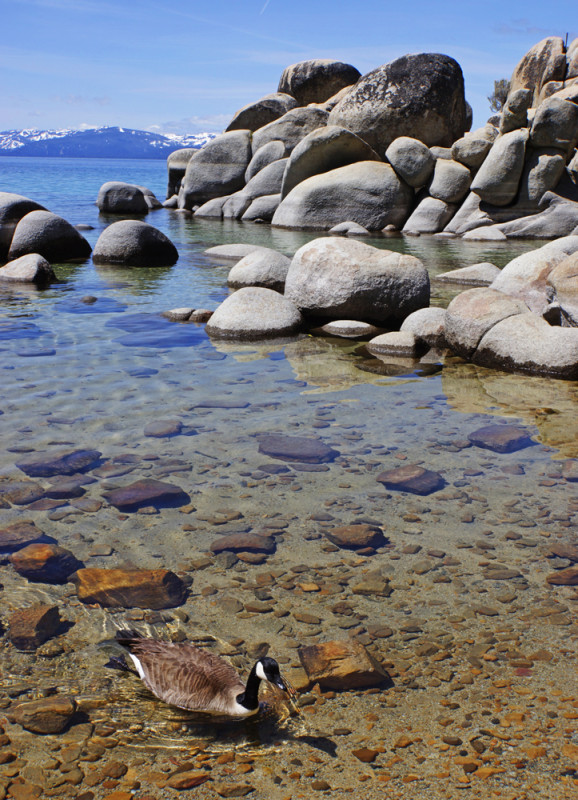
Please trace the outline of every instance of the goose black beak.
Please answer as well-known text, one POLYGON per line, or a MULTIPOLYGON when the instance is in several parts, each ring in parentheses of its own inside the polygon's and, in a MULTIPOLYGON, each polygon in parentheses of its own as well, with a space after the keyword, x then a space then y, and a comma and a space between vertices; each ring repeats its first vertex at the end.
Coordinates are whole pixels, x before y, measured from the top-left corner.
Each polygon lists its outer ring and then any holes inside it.
POLYGON ((286 685, 284 681, 279 677, 274 681, 274 685, 281 689, 282 691, 287 692, 288 690, 286 685))

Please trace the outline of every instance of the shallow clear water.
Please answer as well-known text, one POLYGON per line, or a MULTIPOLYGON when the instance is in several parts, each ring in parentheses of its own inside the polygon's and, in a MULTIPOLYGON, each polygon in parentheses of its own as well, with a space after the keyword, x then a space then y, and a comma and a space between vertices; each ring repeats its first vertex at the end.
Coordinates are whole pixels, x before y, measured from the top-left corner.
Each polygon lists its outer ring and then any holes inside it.
MULTIPOLYGON (((384 362, 367 357, 357 343, 303 336, 292 341, 249 344, 210 342, 202 326, 168 323, 159 313, 175 307, 213 308, 227 296, 227 267, 203 255, 206 247, 227 242, 257 242, 290 254, 317 234, 277 230, 261 225, 200 221, 162 209, 145 218, 172 238, 181 255, 175 267, 157 270, 106 268, 86 263, 54 265, 60 282, 45 290, 14 286, 0 288, 0 425, 4 447, 0 459, 0 484, 26 479, 16 465, 23 453, 67 447, 97 449, 106 463, 130 460, 124 472, 97 475, 84 486, 84 508, 66 500, 47 510, 9 504, 0 509, 0 527, 28 518, 90 567, 165 567, 193 580, 184 618, 173 612, 108 611, 78 603, 73 587, 28 582, 5 561, 0 566, 4 615, 37 602, 57 603, 73 628, 32 655, 17 652, 3 636, 0 656, 6 691, 25 680, 21 700, 51 687, 105 703, 90 715, 97 726, 111 726, 128 765, 143 757, 138 772, 167 774, 170 750, 199 749, 211 756, 231 748, 255 760, 248 774, 213 764, 214 779, 253 782, 258 796, 289 796, 290 790, 307 792, 316 775, 328 780, 337 797, 362 780, 369 796, 380 796, 386 755, 370 766, 350 756, 355 746, 384 746, 391 758, 402 711, 409 726, 440 743, 446 727, 435 728, 433 705, 455 690, 464 708, 475 714, 488 680, 503 676, 501 658, 484 663, 472 690, 437 677, 435 660, 410 661, 420 689, 398 677, 397 694, 353 692, 315 701, 297 722, 259 723, 250 728, 217 728, 181 718, 139 691, 134 680, 105 669, 115 628, 133 626, 165 639, 181 632, 233 657, 243 673, 264 642, 287 671, 298 667, 297 646, 355 635, 399 675, 414 646, 429 640, 444 641, 452 618, 454 674, 470 669, 465 642, 502 628, 527 652, 549 647, 555 662, 535 662, 533 689, 548 695, 567 667, 564 652, 568 628, 523 621, 529 607, 575 600, 572 587, 548 587, 548 544, 572 542, 576 510, 576 484, 565 478, 578 455, 577 384, 501 373, 464 364, 459 359, 384 362), (320 472, 287 465, 287 472, 269 473, 262 468, 283 464, 260 453, 258 436, 266 432, 318 438, 338 451, 339 457, 320 472), (169 481, 185 490, 191 501, 184 507, 123 514, 103 501, 102 493, 146 477, 169 481), (278 526, 277 550, 260 565, 205 557, 219 535, 278 526), (385 490, 376 475, 403 464, 419 463, 442 474, 446 488, 427 497, 385 490), (389 544, 366 557, 330 545, 325 529, 366 519, 382 524, 389 544), (534 445, 502 455, 470 445, 468 434, 491 422, 524 425, 534 445), (483 578, 488 560, 515 566, 522 576, 509 601, 496 601, 505 583, 483 578), (352 591, 357 579, 378 569, 395 587, 389 598, 352 591), (230 611, 223 598, 259 599, 260 584, 270 593, 273 612, 230 611), (178 420, 181 434, 158 439, 144 434, 147 424, 160 420, 178 420), (353 621, 331 610, 342 599, 354 606, 353 621), (391 626, 392 638, 377 638, 370 632, 376 624, 391 626), (470 611, 482 603, 498 609, 494 617, 470 611), (303 623, 294 612, 317 614, 319 623, 303 623), (419 617, 419 633, 404 632, 403 625, 419 617), (341 754, 337 761, 326 754, 328 737, 341 754), (294 762, 312 757, 315 776, 294 762), (341 726, 352 730, 351 735, 332 735, 341 726), (91 305, 80 302, 87 294, 99 298, 91 305), (365 720, 377 715, 375 734, 365 720)), ((164 198, 165 162, 68 159, 21 159, 0 157, 0 189, 28 196, 71 221, 95 226, 85 234, 92 245, 112 218, 99 216, 94 201, 102 182, 121 179, 147 186, 164 198)), ((368 239, 376 246, 408 252, 422 259, 432 275, 487 260, 501 266, 536 243, 498 245, 419 238, 368 239)), ((427 796, 434 775, 413 751, 405 758, 416 797, 427 796)), ((28 764, 38 763, 36 738, 15 726, 10 731, 28 764)), ((453 292, 432 282, 432 302, 445 306, 453 292)), ((515 788, 531 784, 517 772, 506 784, 515 788)), ((403 791, 405 762, 391 780, 403 791)), ((545 786, 558 775, 548 763, 543 768, 545 786)), ((106 796, 106 787, 97 784, 96 797, 106 796)), ((211 797, 207 784, 194 791, 211 797)), ((439 778, 440 797, 447 787, 439 778)))

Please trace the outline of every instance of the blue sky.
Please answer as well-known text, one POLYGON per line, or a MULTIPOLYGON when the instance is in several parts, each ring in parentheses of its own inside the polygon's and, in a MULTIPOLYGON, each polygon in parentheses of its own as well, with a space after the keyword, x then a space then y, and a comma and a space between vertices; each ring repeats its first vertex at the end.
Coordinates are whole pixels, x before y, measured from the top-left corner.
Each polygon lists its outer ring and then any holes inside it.
POLYGON ((4 36, 0 50, 0 129, 52 128, 112 125, 180 133, 223 130, 236 109, 276 90, 283 67, 308 58, 333 58, 353 64, 363 73, 407 53, 440 52, 454 57, 462 67, 466 81, 466 95, 474 110, 474 125, 483 124, 490 113, 486 96, 491 93, 494 79, 510 76, 516 64, 532 45, 548 35, 578 37, 578 16, 576 0, 557 0, 549 5, 533 0, 497 0, 449 2, 370 0, 360 3, 318 0, 167 0, 0 0, 0 20, 4 36))

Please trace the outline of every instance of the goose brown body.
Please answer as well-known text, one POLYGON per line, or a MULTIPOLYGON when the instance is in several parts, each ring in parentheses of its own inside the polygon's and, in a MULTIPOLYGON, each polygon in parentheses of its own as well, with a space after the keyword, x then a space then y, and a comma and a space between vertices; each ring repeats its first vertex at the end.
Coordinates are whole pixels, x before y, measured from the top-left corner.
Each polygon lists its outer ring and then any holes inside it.
POLYGON ((129 652, 146 687, 165 703, 184 709, 217 715, 243 716, 256 712, 240 705, 237 699, 245 690, 245 686, 234 668, 221 658, 189 643, 173 643, 141 638, 125 638, 121 635, 116 638, 129 652))

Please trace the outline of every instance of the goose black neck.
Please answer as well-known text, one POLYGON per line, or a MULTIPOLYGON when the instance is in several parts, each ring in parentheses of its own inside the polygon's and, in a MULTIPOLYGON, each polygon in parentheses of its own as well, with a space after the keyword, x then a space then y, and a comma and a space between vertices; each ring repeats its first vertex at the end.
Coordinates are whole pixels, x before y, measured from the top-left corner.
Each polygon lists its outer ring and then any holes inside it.
POLYGON ((259 704, 258 696, 261 679, 256 672, 257 664, 255 664, 250 672, 244 692, 236 697, 239 704, 252 711, 258 708, 259 704))

